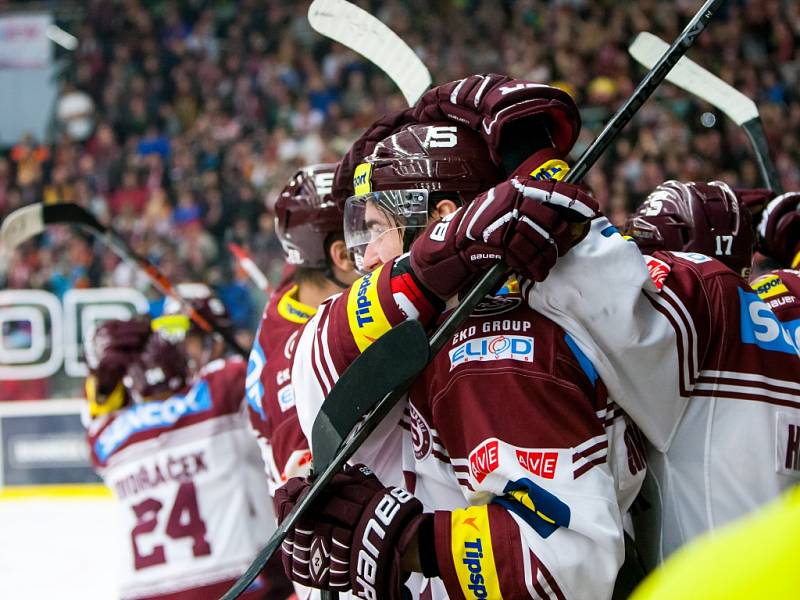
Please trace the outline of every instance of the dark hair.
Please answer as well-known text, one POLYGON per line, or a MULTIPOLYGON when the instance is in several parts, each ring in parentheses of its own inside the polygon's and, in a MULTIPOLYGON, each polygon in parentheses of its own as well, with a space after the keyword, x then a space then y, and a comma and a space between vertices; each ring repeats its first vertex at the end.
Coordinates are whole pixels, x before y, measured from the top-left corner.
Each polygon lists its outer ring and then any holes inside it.
POLYGON ((324 286, 328 280, 334 280, 333 275, 333 265, 330 254, 330 249, 336 241, 344 241, 344 234, 341 232, 329 232, 325 238, 323 244, 326 266, 322 268, 305 267, 299 266, 295 271, 293 278, 296 283, 302 283, 306 282, 318 286, 324 286))

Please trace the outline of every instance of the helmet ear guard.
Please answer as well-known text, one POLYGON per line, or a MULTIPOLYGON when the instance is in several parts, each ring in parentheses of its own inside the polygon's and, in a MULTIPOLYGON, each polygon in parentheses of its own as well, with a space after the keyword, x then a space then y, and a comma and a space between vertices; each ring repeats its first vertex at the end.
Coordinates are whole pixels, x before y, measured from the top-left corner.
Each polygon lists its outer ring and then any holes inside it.
POLYGON ((296 266, 315 269, 325 269, 329 267, 325 245, 329 233, 342 233, 342 209, 332 200, 331 193, 336 164, 322 164, 304 167, 293 176, 275 200, 272 211, 275 215, 275 232, 282 245, 287 262, 296 266))

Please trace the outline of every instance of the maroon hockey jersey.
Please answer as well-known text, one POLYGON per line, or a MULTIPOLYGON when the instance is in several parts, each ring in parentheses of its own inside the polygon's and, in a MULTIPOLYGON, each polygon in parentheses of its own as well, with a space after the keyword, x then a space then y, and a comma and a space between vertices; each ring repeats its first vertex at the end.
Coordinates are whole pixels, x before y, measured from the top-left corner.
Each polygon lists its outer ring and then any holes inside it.
MULTIPOLYGON (((378 474, 390 472, 401 461, 407 486, 436 517, 436 539, 441 578, 429 581, 419 597, 442 598, 563 597, 589 599, 609 596, 623 558, 622 517, 639 487, 644 471, 643 455, 635 431, 627 428, 624 414, 607 399, 605 388, 590 362, 560 327, 527 307, 518 295, 490 299, 463 325, 411 389, 410 400, 371 437, 353 459, 375 466, 378 474), (402 442, 398 453, 393 446, 398 423, 402 442)), ((296 393, 303 396, 299 414, 304 430, 309 432, 322 400, 348 363, 384 332, 416 309, 389 275, 391 263, 356 282, 351 289, 325 303, 303 331, 292 366, 296 393)))
POLYGON ((301 327, 315 314, 316 309, 303 304, 296 299, 298 286, 290 282, 277 291, 265 308, 248 362, 247 383, 248 409, 251 423, 257 434, 272 492, 290 477, 306 475, 310 467, 310 454, 309 445, 299 425, 291 377, 290 362, 301 327))

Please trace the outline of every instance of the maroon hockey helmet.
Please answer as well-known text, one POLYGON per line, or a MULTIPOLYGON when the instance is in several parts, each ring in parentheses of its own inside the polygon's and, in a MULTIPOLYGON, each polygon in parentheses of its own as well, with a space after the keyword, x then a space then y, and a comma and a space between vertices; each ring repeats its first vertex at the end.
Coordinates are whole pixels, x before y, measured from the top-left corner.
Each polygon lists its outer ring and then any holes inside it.
POLYGON ((167 394, 173 394, 185 387, 190 375, 188 360, 182 342, 169 339, 155 332, 148 340, 142 352, 131 362, 123 379, 123 383, 134 402, 141 402, 162 397, 167 394))
POLYGON ((487 145, 476 132, 465 126, 451 122, 436 123, 410 125, 379 142, 371 153, 355 169, 353 181, 354 195, 346 200, 344 212, 345 241, 353 256, 356 266, 361 270, 365 248, 376 235, 367 218, 367 205, 373 204, 380 208, 391 222, 403 230, 404 245, 406 249, 419 231, 427 225, 429 214, 437 199, 448 196, 466 203, 503 180, 503 175, 491 160, 487 145))
POLYGON ((716 258, 742 276, 747 276, 751 265, 755 239, 750 213, 737 194, 725 182, 715 181, 709 183, 681 182, 670 180, 658 186, 647 198, 628 222, 627 232, 645 254, 659 250, 695 252, 716 258))
POLYGON ((757 230, 759 250, 764 254, 778 261, 782 266, 794 269, 800 266, 800 192, 795 191, 785 193, 775 198, 769 203, 764 211, 757 230))
MULTIPOLYGON (((206 283, 192 282, 190 283, 181 283, 176 286, 176 291, 184 298, 189 301, 197 312, 210 323, 215 323, 220 330, 233 330, 233 322, 227 309, 224 304, 206 283)), ((164 302, 163 315, 169 315, 186 314, 187 311, 183 308, 182 304, 172 297, 167 297, 164 302)), ((189 331, 194 334, 207 333, 196 324, 192 323, 189 331)), ((158 328, 157 318, 154 322, 154 329, 158 328)))
POLYGON ((293 176, 277 198, 272 209, 275 215, 276 233, 283 247, 287 263, 298 266, 322 270, 328 266, 325 241, 330 233, 342 233, 342 209, 332 200, 331 193, 336 164, 320 164, 303 168, 293 176))

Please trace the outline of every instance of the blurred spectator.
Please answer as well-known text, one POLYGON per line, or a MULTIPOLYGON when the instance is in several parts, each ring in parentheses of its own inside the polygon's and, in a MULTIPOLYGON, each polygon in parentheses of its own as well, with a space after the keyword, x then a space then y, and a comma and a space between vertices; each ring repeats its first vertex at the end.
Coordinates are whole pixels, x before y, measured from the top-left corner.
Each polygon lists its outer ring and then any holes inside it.
POLYGON ((74 141, 84 141, 91 135, 94 125, 94 103, 88 94, 79 90, 72 82, 65 82, 61 95, 57 101, 56 114, 59 127, 74 141))
MULTIPOLYGON (((78 202, 127 236, 135 249, 155 262, 172 280, 206 280, 220 287, 230 303, 247 307, 239 321, 244 328, 259 310, 254 289, 232 275, 226 243, 233 240, 248 248, 259 265, 275 282, 282 267, 281 251, 264 205, 302 163, 336 161, 360 132, 381 114, 406 104, 391 82, 366 59, 316 34, 306 23, 307 1, 170 2, 94 0, 75 4, 65 28, 77 32, 79 47, 68 56, 56 113, 57 135, 48 145, 26 136, 0 157, 0 217, 31 201, 78 202)), ((473 72, 492 71, 557 84, 574 96, 581 109, 584 127, 572 155, 578 157, 645 73, 629 56, 625 49, 637 32, 647 30, 671 41, 697 8, 696 2, 548 0, 448 0, 433 3, 420 0, 356 0, 405 39, 430 68, 435 83, 452 80, 473 72)), ((759 175, 745 133, 704 103, 664 83, 589 174, 588 181, 611 220, 618 224, 660 181, 723 178, 733 185, 760 185, 759 175), (714 114, 713 123, 700 121, 705 112, 714 114)), ((691 56, 757 101, 784 188, 800 190, 800 98, 800 3, 789 0, 740 0, 730 3, 699 38, 691 56)), ((17 288, 42 287, 60 293, 77 285, 130 285, 157 297, 143 277, 97 242, 91 245, 59 229, 19 248, 1 285, 17 288)))

